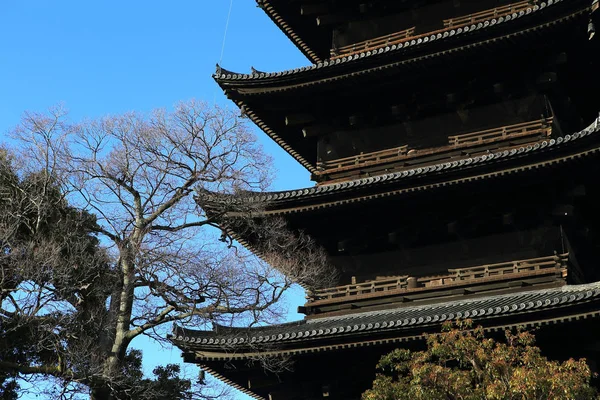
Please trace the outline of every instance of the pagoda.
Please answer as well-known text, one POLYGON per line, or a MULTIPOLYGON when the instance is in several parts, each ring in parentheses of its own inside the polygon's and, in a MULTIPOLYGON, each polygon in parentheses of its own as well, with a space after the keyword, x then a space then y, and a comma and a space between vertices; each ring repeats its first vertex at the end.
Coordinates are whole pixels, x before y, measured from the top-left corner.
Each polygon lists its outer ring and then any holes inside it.
POLYGON ((372 383, 378 358, 397 347, 422 348, 425 333, 438 332, 445 321, 469 318, 492 334, 520 325, 535 330, 539 345, 550 358, 586 357, 595 371, 600 357, 600 47, 598 0, 476 0, 258 0, 258 4, 311 62, 309 66, 282 72, 233 73, 218 66, 214 77, 229 99, 249 118, 311 173, 314 187, 255 195, 258 200, 268 202, 261 218, 284 217, 290 229, 310 235, 325 251, 341 277, 337 286, 307 292, 307 302, 298 309, 307 316, 298 322, 246 329, 217 326, 211 332, 175 327, 171 340, 183 351, 184 359, 258 399, 357 399, 372 383), (259 353, 291 358, 294 369, 274 374, 252 362, 259 353))

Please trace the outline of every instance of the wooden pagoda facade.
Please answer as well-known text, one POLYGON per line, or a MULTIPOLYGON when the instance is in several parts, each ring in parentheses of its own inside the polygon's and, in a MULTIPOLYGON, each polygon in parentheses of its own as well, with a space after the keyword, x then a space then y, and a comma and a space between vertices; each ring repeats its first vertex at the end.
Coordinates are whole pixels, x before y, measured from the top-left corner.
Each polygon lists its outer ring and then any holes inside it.
POLYGON ((256 195, 255 200, 268 202, 263 217, 283 216, 291 229, 309 233, 327 252, 340 277, 339 285, 307 293, 307 302, 299 308, 307 317, 294 323, 250 329, 217 327, 211 332, 176 327, 171 340, 183 350, 186 361, 200 364, 204 369, 258 399, 358 399, 373 379, 379 357, 397 346, 422 347, 424 333, 438 331, 444 321, 469 317, 491 332, 519 325, 539 329, 537 336, 544 351, 553 357, 586 356, 595 368, 600 349, 600 239, 600 116, 600 42, 594 30, 600 23, 597 0, 549 0, 545 1, 463 0, 257 0, 267 14, 313 63, 309 66, 284 72, 239 74, 218 67, 214 77, 230 99, 268 135, 311 172, 315 187, 256 195), (260 353, 292 357, 294 372, 270 374, 251 361, 260 353))

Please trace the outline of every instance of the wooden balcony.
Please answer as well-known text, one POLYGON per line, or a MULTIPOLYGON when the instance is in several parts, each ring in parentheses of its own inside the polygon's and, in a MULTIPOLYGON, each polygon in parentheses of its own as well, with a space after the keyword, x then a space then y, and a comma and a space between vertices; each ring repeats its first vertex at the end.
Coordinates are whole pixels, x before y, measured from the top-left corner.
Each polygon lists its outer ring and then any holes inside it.
POLYGON ((327 303, 350 300, 356 301, 362 298, 371 298, 378 295, 393 295, 413 293, 421 291, 444 290, 461 285, 477 285, 547 274, 557 275, 564 279, 567 273, 568 252, 565 254, 499 263, 463 268, 449 269, 447 274, 423 277, 411 277, 405 275, 373 280, 355 284, 339 286, 315 291, 308 296, 309 300, 308 307, 311 303, 327 303))
POLYGON ((345 55, 352 54, 365 51, 370 49, 382 47, 402 42, 406 40, 414 37, 415 27, 411 27, 411 28, 390 34, 359 42, 350 45, 344 46, 332 51, 331 55, 333 59, 341 57, 345 55))
POLYGON ((395 45, 441 33, 447 32, 457 28, 485 21, 493 18, 497 18, 525 10, 532 5, 532 1, 526 0, 515 3, 459 17, 443 20, 444 28, 433 31, 415 35, 415 27, 410 28, 390 34, 374 38, 338 48, 331 51, 331 59, 335 59, 387 46, 395 45))
MULTIPOLYGON (((370 168, 376 171, 378 166, 385 170, 398 170, 405 163, 411 168, 420 165, 426 165, 436 162, 440 162, 447 158, 456 159, 456 155, 471 149, 475 149, 469 152, 470 156, 477 155, 476 148, 497 143, 503 144, 509 141, 509 148, 513 141, 529 142, 550 136, 552 132, 552 118, 538 120, 458 135, 448 136, 448 146, 423 149, 411 149, 406 145, 374 152, 362 153, 358 155, 317 163, 318 172, 314 175, 321 176, 328 176, 333 178, 328 183, 345 177, 352 178, 366 168, 370 168)), ((499 145, 496 149, 505 147, 499 145)), ((483 152, 489 150, 484 148, 483 152)))
POLYGON ((459 17, 443 20, 444 27, 451 28, 468 25, 510 14, 517 13, 525 10, 529 7, 531 7, 534 1, 527 0, 515 3, 480 12, 475 13, 459 17))
POLYGON ((518 136, 531 135, 550 136, 552 129, 552 124, 553 118, 538 120, 497 128, 459 135, 450 136, 448 137, 450 145, 457 146, 464 144, 481 144, 489 140, 503 140, 512 138, 518 136))
POLYGON ((407 144, 402 146, 375 152, 363 153, 356 156, 352 156, 318 163, 318 167, 324 168, 326 170, 330 170, 334 169, 338 170, 347 167, 359 166, 367 163, 369 164, 393 161, 407 156, 408 148, 407 144))

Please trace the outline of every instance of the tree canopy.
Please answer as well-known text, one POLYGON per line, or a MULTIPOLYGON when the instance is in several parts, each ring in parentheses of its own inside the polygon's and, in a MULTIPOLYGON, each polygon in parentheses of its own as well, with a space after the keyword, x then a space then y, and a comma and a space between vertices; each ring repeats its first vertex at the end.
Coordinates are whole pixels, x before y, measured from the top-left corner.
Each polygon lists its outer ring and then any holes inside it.
MULTIPOLYGON (((18 177, 9 153, 2 149, 0 156, 0 240, 2 248, 0 284, 2 305, 0 312, 0 399, 15 400, 20 397, 20 387, 16 378, 35 374, 65 377, 59 386, 44 394, 53 397, 63 397, 78 391, 78 383, 85 383, 85 377, 93 376, 94 361, 87 356, 98 356, 96 346, 105 328, 105 304, 118 277, 107 253, 100 245, 95 233, 97 227, 95 217, 91 214, 68 205, 57 184, 46 180, 43 172, 18 177)), ((155 379, 143 378, 141 367, 141 352, 131 349, 123 359, 123 382, 116 382, 114 388, 115 398, 156 400, 166 398, 190 399, 191 380, 179 378, 179 365, 169 365, 154 369, 155 379)))
POLYGON ((505 332, 506 341, 499 341, 485 337, 483 327, 471 328, 471 321, 462 321, 455 325, 445 324, 443 333, 428 335, 427 340, 427 350, 414 352, 404 349, 397 349, 381 358, 373 387, 362 395, 363 400, 452 400, 457 399, 471 400, 492 399, 496 400, 573 399, 591 399, 598 395, 590 383, 592 374, 584 359, 560 362, 548 360, 534 344, 534 336, 527 331, 505 332))
MULTIPOLYGON (((310 286, 334 277, 322 251, 303 235, 291 235, 279 220, 255 222, 254 215, 265 205, 245 200, 249 192, 266 189, 270 179, 270 161, 243 120, 233 112, 193 101, 177 105, 174 111, 157 110, 148 115, 132 113, 76 123, 70 122, 61 108, 44 113, 26 113, 13 135, 17 147, 2 154, 0 236, 2 246, 0 311, 3 351, 0 372, 6 376, 52 376, 70 390, 89 390, 93 399, 117 399, 129 391, 132 358, 140 358, 128 349, 131 341, 142 334, 163 342, 171 323, 210 328, 212 323, 250 325, 276 319, 280 313, 275 303, 296 280, 310 286), (262 261, 235 244, 222 223, 230 212, 249 221, 260 240, 257 245, 262 261), (193 195, 217 194, 210 211, 198 206, 193 195), (280 270, 276 271, 262 260, 269 261, 280 270)), ((158 381, 176 382, 176 369, 168 366, 155 371, 158 381)))

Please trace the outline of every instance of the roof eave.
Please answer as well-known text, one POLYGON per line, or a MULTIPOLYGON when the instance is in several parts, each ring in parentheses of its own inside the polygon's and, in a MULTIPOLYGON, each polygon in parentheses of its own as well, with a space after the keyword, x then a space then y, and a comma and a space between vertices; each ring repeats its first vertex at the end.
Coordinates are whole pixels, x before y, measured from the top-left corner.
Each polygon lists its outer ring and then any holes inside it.
MULTIPOLYGON (((533 11, 504 21, 492 23, 488 21, 470 26, 468 30, 459 30, 455 33, 447 35, 433 35, 425 40, 413 41, 402 44, 373 49, 332 60, 323 60, 311 65, 284 71, 246 74, 232 72, 218 73, 214 75, 215 80, 223 87, 228 86, 237 88, 254 87, 266 87, 264 93, 280 90, 276 87, 269 86, 282 85, 288 81, 301 80, 304 75, 318 73, 312 81, 297 85, 286 85, 286 91, 297 86, 301 87, 310 84, 317 84, 325 81, 320 74, 327 73, 336 68, 362 63, 378 57, 380 58, 387 55, 400 53, 444 40, 449 40, 464 35, 469 35, 473 32, 485 31, 503 23, 508 23, 537 12, 533 11)), ((376 72, 382 68, 394 68, 403 63, 413 64, 421 59, 428 60, 434 56, 453 53, 490 43, 494 43, 501 39, 510 40, 517 35, 538 30, 542 27, 556 25, 557 21, 569 20, 590 10, 590 7, 585 7, 559 19, 502 36, 463 46, 460 46, 432 54, 427 54, 415 58, 403 59, 374 68, 367 68, 363 71, 354 71, 350 76, 372 72, 376 72)), ((329 79, 339 80, 338 75, 329 79)), ((558 0, 553 4, 558 4, 565 0, 558 0)))
POLYGON ((374 311, 344 316, 319 318, 298 326, 280 330, 284 325, 250 329, 245 336, 236 336, 234 341, 230 335, 213 335, 209 341, 205 333, 185 330, 186 334, 171 338, 172 342, 185 352, 195 352, 199 360, 213 361, 221 359, 244 359, 264 351, 276 354, 292 354, 303 353, 311 349, 316 352, 327 351, 337 346, 344 346, 350 342, 359 345, 378 345, 383 340, 407 341, 422 338, 425 332, 437 329, 443 322, 461 319, 472 319, 489 330, 495 330, 510 326, 522 325, 523 321, 515 322, 514 318, 526 319, 531 327, 553 322, 560 323, 578 319, 583 315, 598 317, 600 313, 597 305, 600 300, 600 281, 589 284, 563 286, 556 288, 534 290, 467 300, 456 300, 443 303, 412 307, 402 307, 391 310, 374 311), (342 340, 336 344, 328 340, 334 338, 342 340))
MULTIPOLYGON (((263 211, 264 215, 286 214, 310 209, 327 207, 341 202, 332 200, 313 202, 317 198, 327 199, 337 195, 342 192, 355 191, 368 187, 387 185, 405 180, 414 180, 424 176, 435 174, 440 175, 446 175, 451 172, 473 170, 487 165, 494 164, 512 159, 525 158, 533 153, 551 152, 555 149, 563 149, 570 144, 600 133, 600 116, 594 122, 584 129, 571 135, 543 141, 532 145, 526 144, 513 151, 501 151, 463 160, 448 162, 422 167, 416 166, 412 169, 332 184, 271 193, 257 194, 256 201, 267 201, 267 209, 263 211)), ((474 179, 480 180, 486 178, 516 173, 534 168, 538 168, 598 153, 599 147, 595 145, 591 148, 583 151, 573 152, 559 158, 551 157, 541 161, 526 162, 484 173, 472 173, 450 181, 441 179, 427 184, 413 184, 394 188, 390 194, 412 193, 436 187, 453 185, 468 182, 474 179)), ((352 202, 382 195, 378 192, 370 196, 349 197, 347 201, 352 202)))
POLYGON ((305 42, 302 39, 286 21, 279 13, 269 0, 256 0, 258 5, 267 15, 280 29, 296 46, 308 60, 314 63, 320 63, 323 59, 317 55, 315 51, 305 42))
MULTIPOLYGON (((306 159, 306 158, 296 151, 295 151, 291 145, 274 130, 268 126, 262 118, 243 101, 239 99, 231 99, 241 111, 242 115, 247 117, 264 132, 284 150, 289 154, 312 174, 317 173, 317 167, 306 159)), ((221 81, 216 77, 223 71, 230 72, 217 65, 217 74, 213 75, 213 77, 219 86, 224 90, 227 96, 227 90, 228 88, 226 82, 221 81)))

